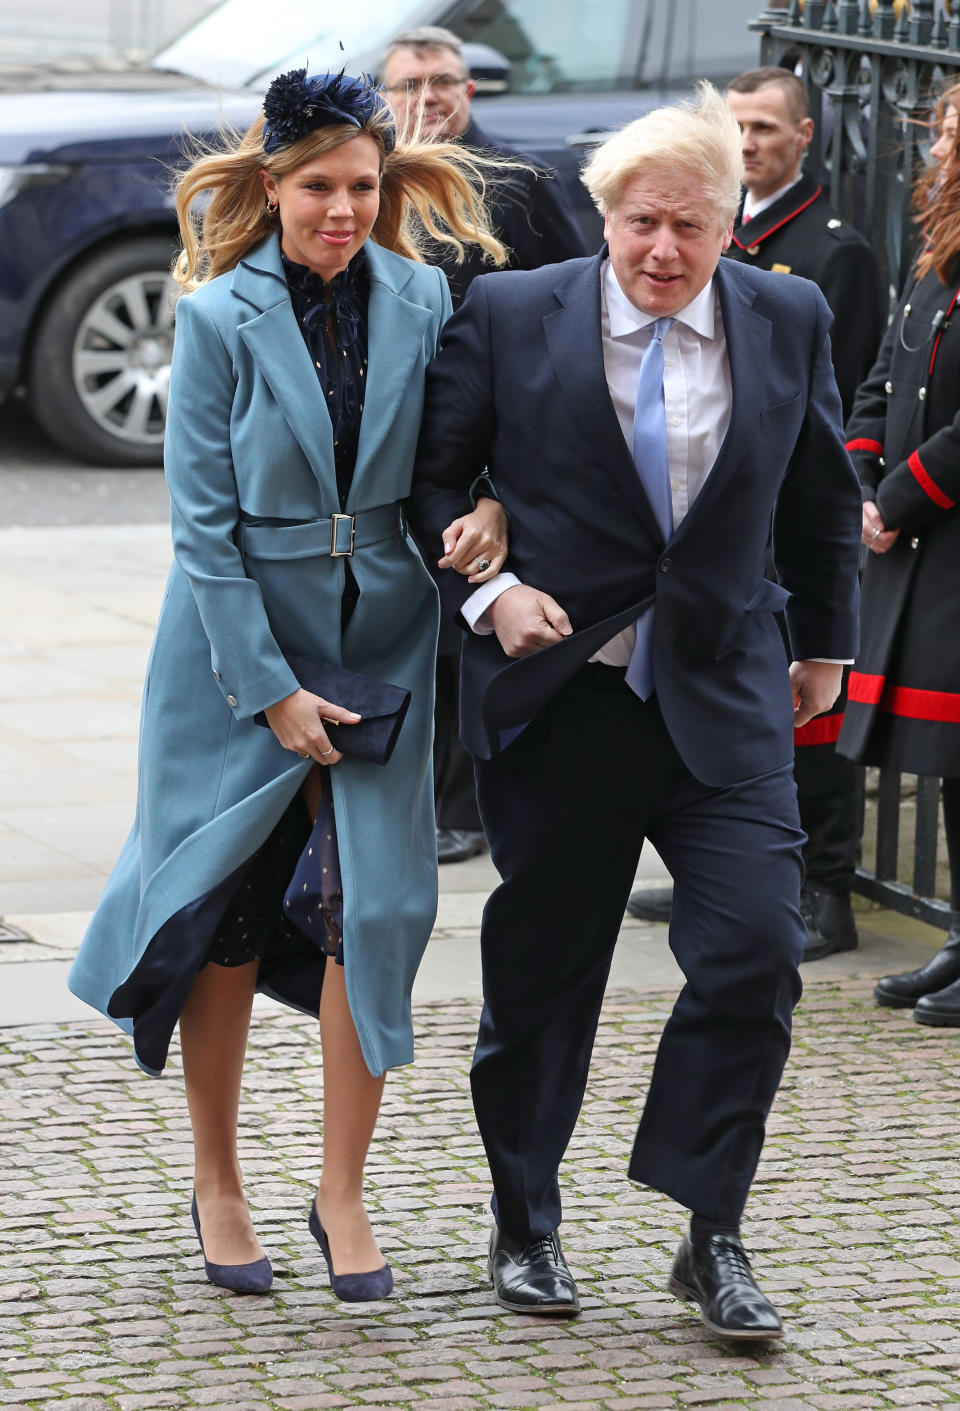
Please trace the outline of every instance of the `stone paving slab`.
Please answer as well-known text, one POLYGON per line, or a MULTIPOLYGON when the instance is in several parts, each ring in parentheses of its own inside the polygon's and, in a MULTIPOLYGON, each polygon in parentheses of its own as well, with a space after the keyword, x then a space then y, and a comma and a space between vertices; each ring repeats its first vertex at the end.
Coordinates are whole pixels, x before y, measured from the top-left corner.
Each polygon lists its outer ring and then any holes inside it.
POLYGON ((467 1072, 477 1016, 475 1000, 451 1000, 418 1008, 418 1064, 391 1075, 369 1169, 375 1225, 398 1278, 393 1299, 358 1310, 335 1302, 305 1223, 318 1161, 319 1048, 313 1023, 277 1009, 254 1020, 244 1113, 243 1163, 259 1233, 278 1270, 273 1292, 264 1298, 233 1296, 206 1284, 189 1220, 189 1130, 176 1062, 160 1082, 133 1069, 125 1042, 106 1021, 5 1029, 0 1042, 0 1408, 124 1411, 210 1406, 238 1411, 427 1405, 435 1411, 740 1407, 785 1411, 960 1407, 960 1131, 955 1117, 959 1034, 921 1028, 906 1013, 874 1009, 859 982, 811 985, 798 1013, 794 1053, 774 1114, 745 1229, 760 1277, 785 1314, 786 1345, 736 1351, 716 1340, 663 1286, 684 1216, 661 1195, 629 1185, 623 1173, 669 995, 611 991, 604 1010, 588 1100, 565 1166, 565 1245, 582 1290, 583 1315, 572 1323, 504 1314, 491 1301, 482 1256, 488 1223, 486 1171, 469 1104, 467 1072))

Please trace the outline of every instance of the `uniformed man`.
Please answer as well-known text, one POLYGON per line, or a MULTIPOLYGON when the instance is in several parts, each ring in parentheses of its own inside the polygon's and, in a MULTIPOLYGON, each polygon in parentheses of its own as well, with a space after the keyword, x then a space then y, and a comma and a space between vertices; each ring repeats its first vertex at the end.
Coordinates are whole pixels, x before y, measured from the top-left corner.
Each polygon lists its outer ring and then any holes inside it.
MULTIPOLYGON (((815 129, 803 84, 787 69, 767 66, 744 72, 730 83, 726 98, 741 128, 746 193, 727 256, 764 269, 802 276, 819 285, 835 317, 831 332, 834 367, 846 420, 857 389, 872 367, 884 326, 881 278, 873 251, 861 234, 835 212, 817 178, 802 168, 815 129)), ((845 704, 845 689, 832 710, 796 731, 796 769, 801 819, 809 840, 804 850, 806 881, 802 902, 809 935, 805 961, 857 947, 858 939, 850 898, 850 887, 860 842, 855 767, 834 752, 845 704)), ((635 891, 628 907, 630 914, 650 921, 669 917, 669 891, 635 891)))
MULTIPOLYGON (((859 232, 835 212, 816 176, 803 170, 803 160, 815 131, 804 86, 789 70, 763 66, 740 75, 729 84, 727 100, 741 128, 746 194, 729 252, 732 258, 766 269, 803 276, 819 285, 834 315, 831 337, 835 372, 846 420, 857 389, 872 367, 884 329, 880 271, 871 247, 859 232)), ((806 881, 802 903, 809 932, 806 961, 857 947, 857 934, 850 899, 850 885, 857 859, 859 832, 855 767, 834 751, 845 705, 845 691, 831 711, 795 732, 795 756, 801 819, 809 840, 804 850, 806 881)))

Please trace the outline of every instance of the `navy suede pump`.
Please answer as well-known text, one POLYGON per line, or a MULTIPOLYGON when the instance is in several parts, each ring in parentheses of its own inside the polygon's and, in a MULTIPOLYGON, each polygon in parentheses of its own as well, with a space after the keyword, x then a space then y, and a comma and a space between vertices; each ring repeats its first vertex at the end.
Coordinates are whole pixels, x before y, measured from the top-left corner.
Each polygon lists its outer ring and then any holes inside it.
POLYGON ((273 1279, 273 1271, 269 1259, 265 1257, 245 1264, 226 1266, 212 1263, 206 1258, 200 1226, 195 1192, 192 1200, 191 1213, 204 1261, 206 1277, 213 1284, 238 1293, 265 1293, 270 1289, 273 1279))
POLYGON ((327 1238, 316 1210, 315 1201, 311 1201, 309 1218, 309 1229, 319 1245, 326 1263, 332 1291, 337 1298, 346 1302, 365 1302, 381 1300, 389 1296, 393 1288, 393 1275, 389 1263, 385 1262, 382 1267, 374 1271, 339 1275, 334 1272, 327 1238))

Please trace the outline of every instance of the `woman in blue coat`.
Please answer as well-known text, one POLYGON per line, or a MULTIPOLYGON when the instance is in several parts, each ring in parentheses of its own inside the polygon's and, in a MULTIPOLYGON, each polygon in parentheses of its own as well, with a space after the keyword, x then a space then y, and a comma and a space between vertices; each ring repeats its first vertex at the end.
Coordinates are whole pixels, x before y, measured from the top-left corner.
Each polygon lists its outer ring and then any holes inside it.
MULTIPOLYGON (((184 248, 174 273, 188 292, 178 303, 165 452, 175 555, 144 685, 137 818, 71 971, 71 989, 131 1032, 140 1066, 159 1074, 177 1021, 195 1146, 194 1220, 210 1280, 238 1291, 265 1291, 273 1274, 254 1233, 241 1182, 236 1143, 241 1075, 254 988, 320 1017, 324 1080, 323 1175, 308 1217, 338 1296, 356 1301, 384 1296, 393 1284, 363 1209, 362 1174, 387 1069, 412 1061, 411 985, 435 917, 437 880, 430 764, 437 591, 406 531, 402 505, 411 488, 426 368, 451 305, 442 273, 417 261, 416 229, 441 223, 455 243, 471 239, 502 260, 477 197, 484 162, 451 144, 398 143, 386 102, 366 84, 339 74, 307 79, 305 69, 274 80, 257 123, 228 150, 201 157, 179 182, 178 205, 184 248), (348 737, 372 681, 410 691, 409 707, 386 763, 357 756, 348 737), (337 666, 358 674, 361 697, 345 699, 357 685, 324 686, 337 666), (199 233, 194 203, 211 192, 199 233)), ((497 571, 505 550, 502 510, 487 496, 444 534, 442 563, 481 581, 497 571)))

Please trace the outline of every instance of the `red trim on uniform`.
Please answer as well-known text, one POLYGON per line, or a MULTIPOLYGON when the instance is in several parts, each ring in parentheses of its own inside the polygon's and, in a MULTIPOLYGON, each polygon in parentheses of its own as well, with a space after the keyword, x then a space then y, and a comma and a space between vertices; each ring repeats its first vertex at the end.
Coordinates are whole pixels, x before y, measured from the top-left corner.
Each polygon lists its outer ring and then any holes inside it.
POLYGON ((885 711, 903 718, 960 724, 960 693, 928 690, 886 684, 883 675, 868 675, 851 670, 848 685, 848 701, 869 705, 876 705, 885 711))
POLYGON ((960 724, 960 693, 925 690, 889 685, 884 689, 880 703, 880 708, 892 714, 912 719, 960 724))
POLYGON ((851 671, 848 683, 848 701, 869 705, 875 705, 879 704, 883 690, 885 678, 883 675, 869 675, 855 671, 851 671))
POLYGON ((822 187, 818 187, 815 193, 803 203, 768 230, 762 235, 747 239, 744 245, 734 234, 731 239, 736 246, 745 251, 750 247, 762 244, 772 234, 798 215, 815 201, 821 195, 822 187))
POLYGON ((949 498, 935 483, 922 465, 918 452, 914 451, 908 459, 908 466, 921 487, 930 498, 942 509, 949 509, 954 507, 955 501, 949 498))
POLYGON ((866 451, 881 456, 883 452, 883 448, 882 443, 868 438, 856 438, 846 443, 846 449, 848 452, 857 451, 866 451))
POLYGON ((835 714, 815 717, 804 725, 794 729, 794 747, 818 746, 837 743, 844 717, 842 712, 835 714))

